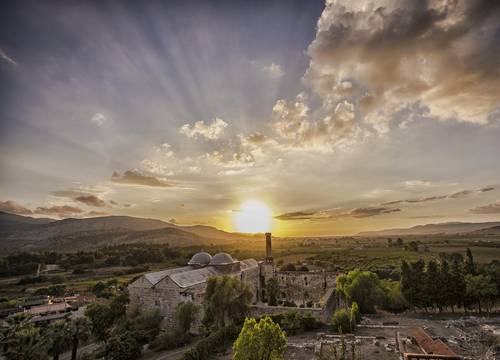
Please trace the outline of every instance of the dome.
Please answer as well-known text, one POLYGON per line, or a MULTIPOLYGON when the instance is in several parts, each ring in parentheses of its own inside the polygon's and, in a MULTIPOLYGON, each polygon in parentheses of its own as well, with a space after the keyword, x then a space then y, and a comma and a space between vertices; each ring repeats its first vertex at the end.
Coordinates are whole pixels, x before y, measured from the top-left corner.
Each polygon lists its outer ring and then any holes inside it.
POLYGON ((232 257, 231 255, 227 253, 221 252, 222 253, 217 253, 217 254, 213 256, 210 262, 210 265, 227 265, 232 264, 236 262, 232 257))
POLYGON ((200 266, 204 266, 209 265, 212 259, 212 257, 209 253, 205 252, 199 252, 192 256, 192 257, 188 263, 188 265, 200 266))

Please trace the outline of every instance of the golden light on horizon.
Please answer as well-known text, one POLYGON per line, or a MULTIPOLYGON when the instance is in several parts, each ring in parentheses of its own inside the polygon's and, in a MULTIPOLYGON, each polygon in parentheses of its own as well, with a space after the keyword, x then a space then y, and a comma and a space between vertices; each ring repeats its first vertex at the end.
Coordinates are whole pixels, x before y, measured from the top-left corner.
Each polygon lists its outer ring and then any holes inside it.
POLYGON ((272 222, 273 218, 271 209, 264 203, 259 201, 251 200, 245 202, 241 205, 240 210, 233 215, 233 221, 237 231, 244 233, 256 233, 271 231, 272 222))

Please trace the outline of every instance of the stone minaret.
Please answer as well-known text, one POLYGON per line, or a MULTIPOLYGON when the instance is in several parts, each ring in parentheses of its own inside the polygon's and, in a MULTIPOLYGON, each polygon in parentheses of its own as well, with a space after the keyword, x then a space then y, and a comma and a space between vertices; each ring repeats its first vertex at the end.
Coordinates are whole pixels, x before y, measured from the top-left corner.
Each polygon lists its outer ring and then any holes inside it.
POLYGON ((270 234, 269 232, 265 234, 266 238, 266 254, 265 263, 268 264, 273 264, 272 249, 272 241, 271 232, 270 234))

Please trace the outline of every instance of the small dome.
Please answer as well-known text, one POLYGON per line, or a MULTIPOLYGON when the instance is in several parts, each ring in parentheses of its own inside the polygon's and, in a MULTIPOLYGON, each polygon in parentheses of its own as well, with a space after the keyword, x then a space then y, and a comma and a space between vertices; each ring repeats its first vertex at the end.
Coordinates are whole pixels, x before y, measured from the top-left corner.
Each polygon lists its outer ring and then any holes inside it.
POLYGON ((210 265, 227 265, 232 264, 236 262, 232 257, 231 255, 227 253, 221 252, 222 253, 217 253, 217 254, 213 256, 210 262, 210 265))
POLYGON ((199 252, 194 255, 193 256, 188 263, 188 265, 200 266, 204 266, 208 265, 211 261, 212 257, 209 253, 205 252, 199 252))

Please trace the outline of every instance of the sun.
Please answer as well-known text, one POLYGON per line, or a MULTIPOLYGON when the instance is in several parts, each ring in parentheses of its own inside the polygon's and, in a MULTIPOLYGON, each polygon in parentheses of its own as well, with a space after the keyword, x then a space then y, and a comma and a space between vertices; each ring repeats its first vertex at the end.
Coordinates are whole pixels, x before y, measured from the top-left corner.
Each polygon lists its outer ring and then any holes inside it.
POLYGON ((273 218, 271 209, 265 204, 259 201, 250 200, 252 201, 247 201, 242 204, 239 211, 235 212, 233 219, 237 231, 244 233, 257 233, 270 231, 273 218))

